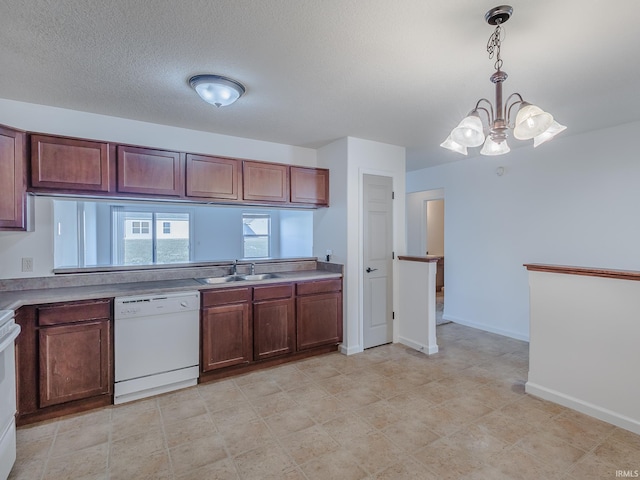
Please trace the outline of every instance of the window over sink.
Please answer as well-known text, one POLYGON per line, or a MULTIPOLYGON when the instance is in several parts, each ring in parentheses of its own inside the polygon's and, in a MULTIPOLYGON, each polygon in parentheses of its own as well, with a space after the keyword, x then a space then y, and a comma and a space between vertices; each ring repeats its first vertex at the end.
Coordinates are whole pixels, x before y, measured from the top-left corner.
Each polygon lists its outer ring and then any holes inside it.
POLYGON ((159 202, 96 200, 52 197, 54 224, 54 269, 114 266, 197 263, 215 261, 229 261, 245 258, 282 258, 311 257, 313 250, 313 210, 274 209, 265 207, 217 206, 159 202))

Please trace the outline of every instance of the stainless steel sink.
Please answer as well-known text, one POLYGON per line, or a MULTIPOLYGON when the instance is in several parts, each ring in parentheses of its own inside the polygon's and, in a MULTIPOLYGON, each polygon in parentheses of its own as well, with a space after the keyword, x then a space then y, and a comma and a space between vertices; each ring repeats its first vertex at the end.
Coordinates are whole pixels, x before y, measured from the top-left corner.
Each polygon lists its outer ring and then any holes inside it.
POLYGON ((229 276, 218 277, 198 278, 195 280, 203 284, 218 284, 239 281, 244 280, 243 276, 235 275, 227 275, 229 276))
POLYGON ((219 284, 240 281, 257 281, 278 278, 281 276, 271 273, 264 273, 266 274, 240 275, 230 275, 219 277, 198 278, 195 280, 203 284, 219 284))
POLYGON ((264 280, 269 279, 280 278, 280 276, 276 274, 270 273, 266 273, 264 274, 258 274, 242 275, 238 275, 244 280, 264 280))

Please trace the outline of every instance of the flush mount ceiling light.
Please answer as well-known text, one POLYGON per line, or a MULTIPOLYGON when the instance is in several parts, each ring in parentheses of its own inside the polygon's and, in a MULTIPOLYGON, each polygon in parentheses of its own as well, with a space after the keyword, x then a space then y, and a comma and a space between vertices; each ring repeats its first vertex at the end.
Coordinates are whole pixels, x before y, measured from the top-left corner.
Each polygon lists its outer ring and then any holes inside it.
POLYGON ((237 81, 230 78, 218 75, 197 75, 189 78, 189 84, 198 94, 204 101, 217 107, 227 106, 233 103, 245 93, 245 87, 237 81))
POLYGON ((487 44, 489 58, 495 58, 494 71, 489 80, 495 84, 495 106, 485 98, 478 100, 475 107, 451 132, 451 133, 440 146, 467 155, 467 148, 483 145, 480 153, 484 155, 501 155, 510 151, 507 141, 508 131, 512 128, 514 137, 519 140, 534 139, 534 148, 548 140, 567 128, 554 120, 552 115, 525 101, 519 93, 512 93, 503 104, 502 83, 509 77, 501 69, 503 62, 500 54, 501 42, 505 36, 502 26, 511 16, 514 9, 510 6, 505 5, 493 8, 485 14, 485 19, 489 25, 495 25, 495 29, 487 44), (486 116, 488 123, 488 133, 485 137, 480 111, 486 116), (518 105, 518 110, 514 123, 511 123, 512 109, 518 105))

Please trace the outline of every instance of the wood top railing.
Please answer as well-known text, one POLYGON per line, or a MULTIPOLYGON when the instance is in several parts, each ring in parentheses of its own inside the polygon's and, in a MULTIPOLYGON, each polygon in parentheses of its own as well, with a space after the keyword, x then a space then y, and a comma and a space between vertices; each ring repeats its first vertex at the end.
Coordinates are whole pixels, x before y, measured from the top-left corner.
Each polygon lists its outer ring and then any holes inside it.
POLYGON ((420 256, 401 256, 403 255, 399 256, 398 257, 399 260, 409 261, 424 262, 436 262, 445 257, 441 256, 434 255, 420 256))
POLYGON ((630 280, 640 281, 640 271, 621 270, 613 269, 607 269, 588 267, 565 266, 559 265, 537 264, 524 264, 528 271, 532 271, 588 276, 630 280))

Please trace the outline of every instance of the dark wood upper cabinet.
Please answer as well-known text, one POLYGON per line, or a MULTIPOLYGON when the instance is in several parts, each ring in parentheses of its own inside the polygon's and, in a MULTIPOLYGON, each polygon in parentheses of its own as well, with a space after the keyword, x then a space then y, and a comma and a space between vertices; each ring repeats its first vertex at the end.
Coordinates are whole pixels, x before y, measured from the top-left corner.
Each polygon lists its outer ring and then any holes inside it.
POLYGON ((291 202, 322 206, 329 206, 329 170, 325 169, 309 168, 291 166, 290 168, 291 182, 291 202))
POLYGON ((25 133, 8 128, 0 127, 0 229, 17 230, 23 230, 27 229, 26 216, 26 146, 25 133))
POLYGON ((185 153, 159 150, 138 147, 119 145, 117 149, 117 162, 118 166, 117 185, 117 192, 122 193, 145 194, 178 197, 184 196, 183 165, 185 153))
POLYGON ((35 189, 107 193, 114 191, 115 179, 115 161, 113 147, 107 143, 78 139, 31 134, 31 186, 35 189))
POLYGON ((241 200, 241 160, 202 155, 186 154, 186 196, 211 199, 236 200, 241 200))
POLYGON ((289 201, 289 166, 285 165, 262 162, 243 161, 243 200, 272 203, 285 203, 289 201))
POLYGON ((114 143, 26 132, 0 126, 0 229, 27 230, 27 192, 46 192, 82 196, 128 198, 179 198, 196 202, 240 204, 320 207, 329 206, 329 170, 266 162, 162 150, 132 145, 118 145, 114 143))

